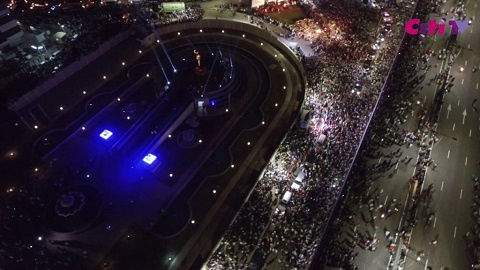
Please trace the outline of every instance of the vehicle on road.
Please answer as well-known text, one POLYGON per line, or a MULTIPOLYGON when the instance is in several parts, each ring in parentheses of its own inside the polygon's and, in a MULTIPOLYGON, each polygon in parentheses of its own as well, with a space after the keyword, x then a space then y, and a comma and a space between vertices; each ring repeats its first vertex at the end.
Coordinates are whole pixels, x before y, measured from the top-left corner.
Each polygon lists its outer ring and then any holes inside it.
POLYGON ((291 199, 292 193, 291 191, 286 191, 282 197, 282 198, 278 206, 277 207, 277 213, 282 214, 284 213, 291 199))
POLYGON ((294 175, 295 177, 293 182, 291 186, 293 190, 299 190, 302 186, 305 178, 305 174, 304 169, 302 164, 297 170, 294 175))

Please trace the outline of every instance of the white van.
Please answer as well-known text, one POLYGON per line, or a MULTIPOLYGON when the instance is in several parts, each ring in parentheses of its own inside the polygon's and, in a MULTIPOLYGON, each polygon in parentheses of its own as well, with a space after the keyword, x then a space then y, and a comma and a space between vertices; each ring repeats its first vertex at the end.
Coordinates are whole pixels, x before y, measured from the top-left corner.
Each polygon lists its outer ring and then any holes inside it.
POLYGON ((300 183, 298 184, 302 184, 304 180, 305 176, 305 173, 302 165, 299 169, 299 172, 297 173, 294 181, 300 183))
POLYGON ((277 207, 278 212, 282 213, 285 212, 286 208, 288 205, 290 201, 292 194, 290 191, 286 191, 283 196, 278 206, 277 207))
POLYGON ((304 169, 302 164, 295 172, 294 175, 295 176, 294 180, 291 185, 292 189, 297 190, 299 190, 304 182, 305 174, 304 169))

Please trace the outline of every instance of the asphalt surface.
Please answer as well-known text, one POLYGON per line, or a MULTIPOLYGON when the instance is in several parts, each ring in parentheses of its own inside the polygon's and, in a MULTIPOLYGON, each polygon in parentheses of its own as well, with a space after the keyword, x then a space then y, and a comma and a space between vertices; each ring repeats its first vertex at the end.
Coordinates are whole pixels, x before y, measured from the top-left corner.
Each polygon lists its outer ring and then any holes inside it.
MULTIPOLYGON (((432 227, 424 229, 420 226, 415 227, 412 236, 411 245, 425 251, 425 258, 418 263, 409 258, 406 265, 406 269, 439 269, 444 266, 453 269, 470 269, 472 261, 464 236, 472 228, 471 208, 473 201, 473 183, 471 179, 472 174, 479 174, 480 148, 479 140, 480 136, 480 114, 475 110, 473 101, 480 96, 479 84, 480 76, 478 71, 473 72, 473 68, 480 66, 480 38, 478 34, 480 27, 478 19, 480 15, 480 9, 476 1, 468 1, 465 6, 467 18, 475 18, 464 33, 459 34, 457 38, 457 44, 463 48, 452 64, 450 73, 455 79, 451 92, 446 94, 439 118, 437 132, 440 138, 433 148, 431 157, 439 167, 433 171, 428 168, 424 186, 433 184, 436 191, 432 194, 435 207, 435 219, 432 227), (438 235, 438 245, 428 244, 438 235)), ((436 50, 445 47, 446 37, 436 36, 432 48, 436 50)), ((426 93, 426 103, 431 102, 436 89, 432 87, 426 93)), ((433 76, 437 70, 433 68, 427 73, 426 83, 433 76)), ((455 3, 446 3, 445 10, 450 9, 455 3)))
MULTIPOLYGON (((480 37, 477 33, 480 27, 478 20, 480 13, 477 2, 469 0, 466 4, 466 18, 473 18, 473 23, 462 33, 458 35, 457 45, 463 47, 457 55, 451 66, 450 74, 455 77, 454 85, 445 96, 438 120, 437 135, 440 139, 432 147, 431 158, 438 168, 428 167, 424 183, 419 189, 426 189, 429 185, 433 185, 433 195, 430 210, 434 211, 434 219, 427 227, 425 214, 417 213, 419 220, 411 233, 410 244, 411 249, 407 254, 405 259, 401 259, 399 249, 404 244, 394 233, 402 227, 405 221, 401 214, 405 211, 404 207, 412 198, 407 181, 415 174, 415 166, 420 148, 394 145, 380 150, 384 156, 399 150, 399 155, 392 159, 401 161, 373 183, 368 192, 375 204, 375 210, 373 215, 364 207, 353 209, 355 214, 361 216, 362 222, 357 223, 354 230, 378 239, 375 251, 368 251, 356 246, 355 251, 359 253, 354 262, 360 269, 371 270, 380 269, 387 270, 389 262, 393 262, 393 269, 402 269, 399 265, 404 260, 404 269, 470 269, 472 264, 471 250, 467 248, 465 235, 472 227, 473 184, 471 176, 480 172, 479 166, 480 156, 479 142, 480 134, 480 115, 475 108, 476 100, 480 95, 479 85, 480 81, 479 71, 472 71, 480 66, 480 37), (378 204, 389 205, 393 197, 403 205, 388 218, 382 218, 378 204), (396 241, 395 252, 391 255, 387 249, 388 241, 388 232, 396 241), (407 156, 414 158, 410 163, 400 162, 407 156), (426 255, 417 260, 418 251, 423 251, 426 255), (432 240, 437 240, 435 245, 432 240)), ((418 75, 427 74, 420 86, 424 88, 416 98, 416 102, 406 122, 400 125, 402 129, 413 131, 417 129, 418 123, 415 116, 420 109, 430 107, 438 90, 436 83, 429 84, 430 80, 437 74, 449 66, 448 60, 440 60, 436 57, 430 57, 427 65, 432 66, 426 71, 420 70, 418 75)), ((448 35, 428 37, 426 46, 437 52, 446 47, 448 35)), ((443 9, 448 10, 457 4, 450 1, 445 3, 443 9)), ((370 160, 368 165, 383 162, 383 158, 375 158, 370 160)), ((351 233, 349 226, 344 226, 344 233, 351 233)), ((432 14, 431 18, 439 19, 438 14, 432 14)), ((451 14, 442 18, 453 19, 451 14)))

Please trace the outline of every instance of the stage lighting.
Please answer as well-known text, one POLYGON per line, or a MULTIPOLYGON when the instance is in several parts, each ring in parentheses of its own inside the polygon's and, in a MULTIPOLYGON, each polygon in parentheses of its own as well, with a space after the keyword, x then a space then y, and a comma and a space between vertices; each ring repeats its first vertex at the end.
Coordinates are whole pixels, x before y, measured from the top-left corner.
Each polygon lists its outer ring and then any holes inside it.
POLYGON ((105 129, 99 136, 104 139, 106 140, 110 138, 113 134, 111 131, 105 129))
POLYGON ((156 156, 152 154, 149 154, 143 158, 143 161, 148 164, 152 164, 157 158, 156 156))

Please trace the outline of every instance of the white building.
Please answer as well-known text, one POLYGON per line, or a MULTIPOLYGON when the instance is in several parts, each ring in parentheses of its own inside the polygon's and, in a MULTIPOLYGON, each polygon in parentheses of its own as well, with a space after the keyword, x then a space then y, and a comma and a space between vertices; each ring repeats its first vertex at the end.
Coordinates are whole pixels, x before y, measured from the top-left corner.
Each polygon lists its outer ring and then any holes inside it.
POLYGON ((0 56, 0 60, 4 59, 7 60, 15 56, 15 48, 21 40, 24 33, 19 26, 18 21, 10 16, 10 11, 3 3, 0 7, 0 56))

